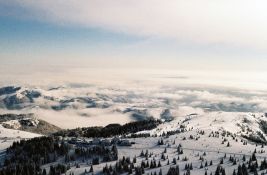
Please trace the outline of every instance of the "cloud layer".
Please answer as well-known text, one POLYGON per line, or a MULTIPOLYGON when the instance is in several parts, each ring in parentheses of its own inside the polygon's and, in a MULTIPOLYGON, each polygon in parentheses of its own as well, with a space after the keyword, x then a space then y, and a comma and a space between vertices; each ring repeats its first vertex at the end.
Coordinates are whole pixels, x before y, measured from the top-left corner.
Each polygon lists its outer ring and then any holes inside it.
POLYGON ((246 47, 254 49, 266 49, 267 35, 265 34, 267 29, 267 13, 265 8, 267 4, 265 0, 248 1, 250 0, 236 0, 232 1, 228 0, 223 1, 205 0, 200 1, 188 0, 170 0, 166 1, 156 0, 96 0, 71 0, 67 1, 61 0, 47 0, 43 1, 27 0, 22 1, 16 0, 12 0, 8 1, 0 0, 0 5, 24 10, 19 10, 7 12, 2 12, 2 15, 19 15, 28 18, 37 18, 38 20, 51 22, 64 25, 76 25, 113 31, 142 36, 170 38, 182 42, 210 45, 215 44, 229 45, 233 47, 246 47))
MULTIPOLYGON (((110 70, 100 71, 98 75, 94 68, 91 73, 88 69, 75 77, 73 73, 59 76, 55 75, 52 82, 47 78, 46 74, 43 76, 17 77, 24 82, 17 81, 16 85, 25 87, 2 90, 0 97, 0 113, 34 113, 39 117, 49 122, 64 128, 69 128, 83 126, 105 125, 109 123, 119 122, 121 123, 153 117, 158 118, 179 117, 188 115, 193 113, 204 114, 212 112, 218 113, 222 112, 247 113, 265 113, 267 110, 267 95, 265 87, 260 87, 264 82, 260 78, 258 83, 254 77, 260 77, 252 75, 250 80, 247 76, 244 81, 254 85, 254 88, 247 88, 241 89, 241 84, 245 82, 233 78, 232 73, 228 81, 226 74, 220 75, 216 75, 210 72, 201 76, 199 71, 197 75, 178 73, 168 73, 168 71, 149 73, 140 72, 126 76, 126 72, 119 72, 115 73, 110 70), (63 76, 70 81, 63 81, 63 76), (28 78, 30 82, 26 83, 28 78), (38 81, 42 81, 41 85, 38 81)), ((2 83, 4 87, 8 83, 2 83)))

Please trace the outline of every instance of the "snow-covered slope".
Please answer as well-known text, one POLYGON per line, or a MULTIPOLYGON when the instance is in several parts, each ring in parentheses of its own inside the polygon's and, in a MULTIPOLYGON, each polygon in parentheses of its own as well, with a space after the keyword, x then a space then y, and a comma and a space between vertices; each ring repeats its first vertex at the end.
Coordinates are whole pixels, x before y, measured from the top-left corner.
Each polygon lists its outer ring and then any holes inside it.
MULTIPOLYGON (((145 174, 150 174, 155 172, 159 173, 161 168, 163 174, 167 174, 169 168, 174 166, 179 165, 180 169, 180 174, 184 174, 186 170, 185 168, 186 164, 192 164, 192 169, 190 170, 190 174, 195 175, 204 175, 206 170, 208 174, 214 174, 218 165, 224 168, 227 174, 232 174, 234 170, 237 172, 238 166, 244 163, 247 165, 253 153, 256 152, 256 156, 259 164, 267 157, 267 147, 262 144, 253 142, 243 137, 243 135, 260 132, 266 137, 259 123, 262 121, 267 121, 264 114, 256 113, 230 113, 214 112, 207 114, 193 114, 177 118, 170 122, 164 122, 155 129, 147 131, 137 132, 140 133, 150 133, 154 137, 138 138, 126 138, 131 142, 136 143, 129 147, 118 147, 119 158, 128 157, 132 158, 136 156, 138 162, 134 164, 140 166, 141 162, 149 163, 155 159, 157 163, 161 161, 161 166, 154 168, 145 168, 145 174), (139 156, 143 149, 143 153, 147 150, 150 156, 146 157, 139 156), (177 148, 180 144, 183 151, 181 154, 177 153, 177 148), (169 131, 176 131, 180 129, 180 132, 166 134, 169 131), (176 159, 177 163, 173 164, 173 159, 176 159), (162 140, 162 145, 158 144, 160 140, 162 140), (165 159, 161 159, 164 153, 165 159), (209 165, 211 161, 213 165, 209 165), (233 160, 237 161, 234 164, 233 160)), ((90 169, 90 166, 80 161, 78 169, 74 165, 67 173, 73 172, 76 174, 81 174, 90 169)), ((102 163, 98 165, 94 165, 94 170, 95 174, 101 174, 103 167, 107 165, 115 166, 115 162, 109 162, 107 163, 102 163)), ((265 170, 260 170, 258 167, 258 173, 265 173, 265 170)))
POLYGON ((267 122, 267 117, 262 113, 255 113, 221 112, 208 112, 210 113, 198 114, 193 114, 187 115, 183 117, 178 117, 174 119, 174 120, 170 122, 166 122, 158 126, 157 128, 150 131, 143 131, 138 133, 149 133, 153 135, 157 134, 158 135, 172 131, 178 131, 183 129, 187 130, 194 130, 198 131, 201 130, 205 130, 227 132, 241 136, 248 136, 253 135, 257 137, 263 141, 267 140, 266 129, 265 129, 267 122))
POLYGON ((0 150, 3 150, 9 147, 15 141, 17 141, 21 139, 27 139, 35 137, 37 137, 41 136, 40 134, 36 134, 29 132, 22 131, 13 129, 9 129, 5 128, 1 125, 0 126, 0 150))

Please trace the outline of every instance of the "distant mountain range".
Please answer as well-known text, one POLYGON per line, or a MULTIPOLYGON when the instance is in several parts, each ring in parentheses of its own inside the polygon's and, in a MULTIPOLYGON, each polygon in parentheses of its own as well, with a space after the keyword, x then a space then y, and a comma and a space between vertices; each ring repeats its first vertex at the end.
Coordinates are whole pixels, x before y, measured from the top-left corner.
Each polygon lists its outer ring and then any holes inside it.
MULTIPOLYGON (((89 109, 93 108, 100 109, 105 109, 110 108, 110 110, 124 114, 130 115, 133 120, 141 120, 153 117, 155 117, 151 109, 153 110, 159 105, 155 104, 151 105, 148 107, 144 106, 138 102, 133 101, 132 98, 140 98, 135 96, 131 98, 120 96, 118 94, 117 96, 99 93, 90 93, 86 92, 82 93, 75 91, 70 91, 73 89, 68 89, 63 87, 57 88, 51 88, 47 90, 38 88, 31 88, 11 86, 8 86, 0 88, 0 108, 1 108, 7 111, 20 110, 27 110, 31 112, 30 110, 35 108, 56 111, 62 111, 68 109, 77 111, 83 109, 89 109)), ((172 118, 171 114, 170 109, 162 108, 162 110, 160 106, 157 118, 161 117, 160 118, 168 120, 172 118)))

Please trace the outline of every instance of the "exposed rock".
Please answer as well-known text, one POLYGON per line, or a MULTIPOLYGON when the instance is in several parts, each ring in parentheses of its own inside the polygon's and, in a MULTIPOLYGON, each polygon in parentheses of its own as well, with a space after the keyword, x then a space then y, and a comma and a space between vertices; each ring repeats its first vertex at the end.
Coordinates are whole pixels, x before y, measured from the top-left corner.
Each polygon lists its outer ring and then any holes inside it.
POLYGON ((7 86, 5 87, 0 88, 0 96, 3 95, 11 94, 16 92, 17 91, 21 89, 21 87, 7 86))
POLYGON ((165 111, 164 109, 160 115, 161 119, 164 119, 166 121, 170 121, 174 119, 170 111, 170 109, 165 109, 165 111))

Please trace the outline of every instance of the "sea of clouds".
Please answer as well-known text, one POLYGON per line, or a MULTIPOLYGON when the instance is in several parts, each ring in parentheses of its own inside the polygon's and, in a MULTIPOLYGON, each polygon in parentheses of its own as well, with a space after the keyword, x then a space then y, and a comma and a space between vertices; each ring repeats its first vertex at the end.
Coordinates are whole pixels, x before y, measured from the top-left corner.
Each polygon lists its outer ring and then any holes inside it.
MULTIPOLYGON (((52 77, 53 72, 34 75, 17 75, 16 86, 23 86, 20 93, 24 90, 34 90, 41 93, 41 97, 34 99, 34 103, 23 104, 23 108, 11 109, 7 109, 3 106, 0 113, 34 113, 39 117, 63 128, 73 128, 81 126, 106 125, 110 123, 124 123, 135 120, 142 120, 150 117, 159 118, 164 118, 164 111, 168 110, 168 115, 175 118, 195 113, 200 114, 204 114, 210 112, 265 113, 267 110, 267 94, 264 88, 264 79, 260 79, 256 74, 249 74, 233 73, 223 73, 217 74, 209 72, 191 72, 160 70, 147 71, 117 70, 81 69, 77 69, 60 74, 56 74, 52 77)), ((2 81, 1 86, 12 85, 2 81)))

